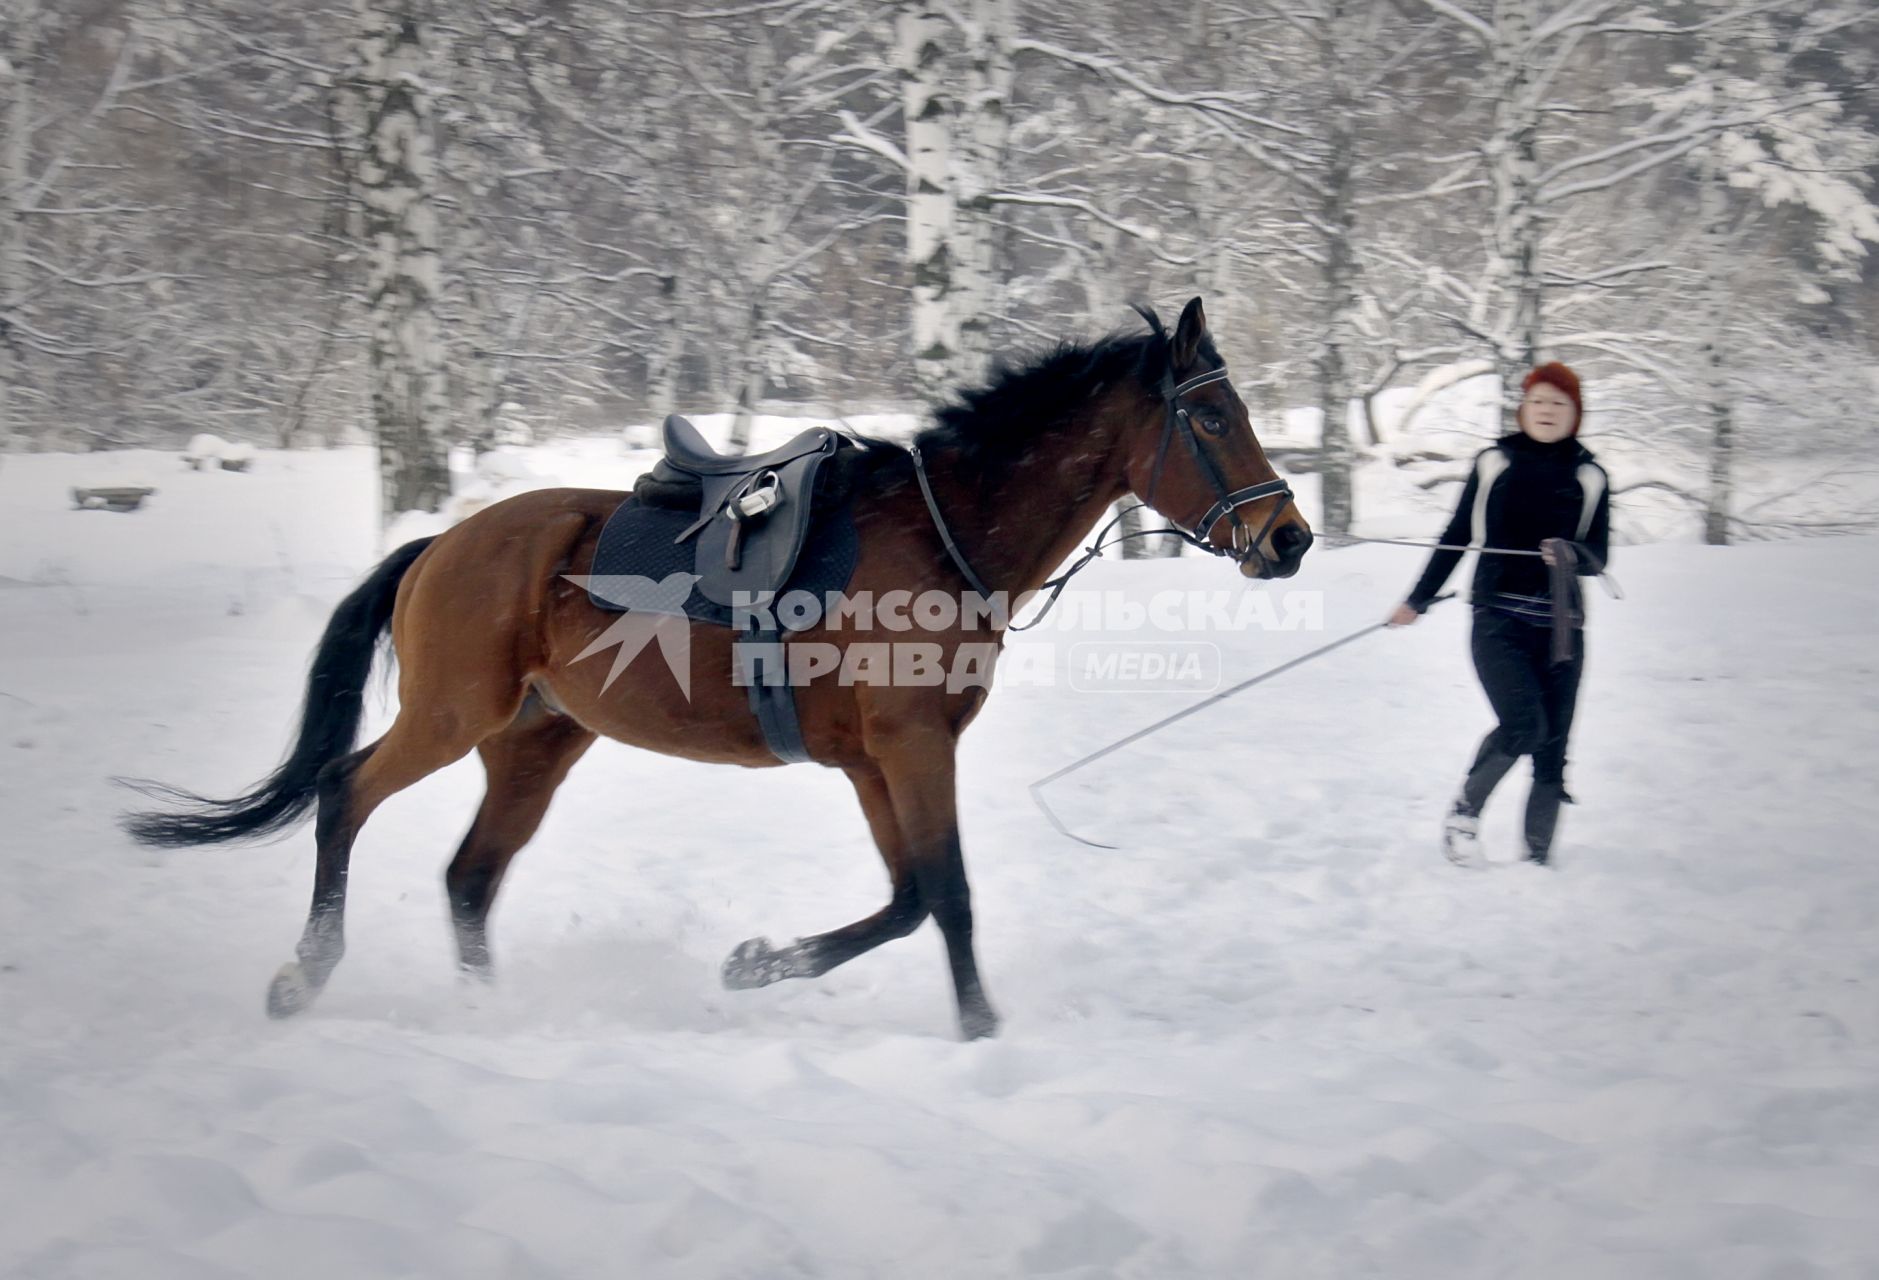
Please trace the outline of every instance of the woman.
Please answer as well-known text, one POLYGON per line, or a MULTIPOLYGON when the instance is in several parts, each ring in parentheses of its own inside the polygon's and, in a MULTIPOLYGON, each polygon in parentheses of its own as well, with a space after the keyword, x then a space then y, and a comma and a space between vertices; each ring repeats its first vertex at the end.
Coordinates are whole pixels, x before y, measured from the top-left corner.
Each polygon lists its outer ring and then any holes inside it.
POLYGON ((1408 598, 1387 620, 1394 626, 1412 625, 1434 600, 1469 544, 1540 555, 1479 555, 1472 588, 1474 666, 1499 722, 1483 741, 1444 827, 1444 850, 1453 862, 1479 865, 1479 813, 1495 787, 1521 755, 1533 758, 1533 783, 1527 802, 1524 827, 1528 859, 1542 865, 1549 861, 1561 803, 1572 802, 1564 787, 1567 744, 1583 663, 1583 603, 1577 580, 1556 567, 1563 561, 1580 576, 1602 572, 1607 558, 1609 513, 1607 475, 1576 437, 1583 412, 1579 379, 1569 367, 1556 361, 1534 368, 1525 378, 1516 431, 1478 455, 1453 517, 1430 561, 1408 598), (1563 598, 1555 602, 1555 582, 1562 582, 1563 598))

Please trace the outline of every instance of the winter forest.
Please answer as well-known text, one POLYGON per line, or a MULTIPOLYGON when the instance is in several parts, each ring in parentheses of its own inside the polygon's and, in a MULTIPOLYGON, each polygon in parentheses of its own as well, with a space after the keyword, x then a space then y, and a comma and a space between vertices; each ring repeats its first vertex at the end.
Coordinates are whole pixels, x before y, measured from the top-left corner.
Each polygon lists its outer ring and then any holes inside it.
POLYGON ((0 1277, 573 1280, 1266 1280, 1873 1280, 1879 1183, 1879 680, 1879 3, 1852 0, 0 0, 0 1277), (997 660, 994 687, 898 673, 939 642, 997 660), (964 605, 1054 580, 1025 617, 978 644, 964 605), (782 621, 742 628, 721 587, 747 571, 782 621), (739 650, 768 636, 790 682, 756 681, 739 650), (1124 556, 1077 544, 1131 517, 1124 556), (820 592, 830 612, 798 627, 783 606, 820 592), (668 412, 699 427, 659 451, 668 412))
POLYGON ((1867 527, 1855 480, 1871 462, 1879 378, 1879 189, 1879 18, 1861 1, 1232 0, 1224 4, 769 0, 653 6, 614 0, 274 4, 253 0, 7 0, 0 44, 0 434, 10 450, 175 446, 199 431, 281 448, 375 441, 381 454, 383 513, 436 510, 448 495, 447 449, 565 433, 642 429, 672 410, 734 412, 734 445, 761 407, 807 414, 917 408, 974 383, 999 359, 1137 324, 1124 303, 1203 296, 1226 356, 1281 469, 1318 474, 1326 531, 1363 518, 1355 475, 1365 463, 1407 470, 1424 489, 1452 480, 1474 446, 1420 431, 1417 415, 1448 386, 1558 357, 1581 369, 1622 508, 1656 514, 1656 530, 1720 542, 1867 527))

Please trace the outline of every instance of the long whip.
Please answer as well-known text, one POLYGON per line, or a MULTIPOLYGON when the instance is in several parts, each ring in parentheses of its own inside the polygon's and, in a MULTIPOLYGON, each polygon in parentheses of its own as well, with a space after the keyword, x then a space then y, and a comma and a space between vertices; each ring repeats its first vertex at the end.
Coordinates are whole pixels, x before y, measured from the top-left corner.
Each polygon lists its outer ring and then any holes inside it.
MULTIPOLYGON (((1215 693, 1196 703, 1085 756, 1031 784, 1029 789, 1033 799, 1050 823, 1059 833, 1088 846, 1106 849, 1117 847, 1078 836, 1061 821, 1042 797, 1042 788, 1158 731, 1299 666, 1316 659, 1390 625, 1387 621, 1369 625, 1215 693)), ((1452 592, 1434 598, 1429 607, 1451 598, 1452 592)))

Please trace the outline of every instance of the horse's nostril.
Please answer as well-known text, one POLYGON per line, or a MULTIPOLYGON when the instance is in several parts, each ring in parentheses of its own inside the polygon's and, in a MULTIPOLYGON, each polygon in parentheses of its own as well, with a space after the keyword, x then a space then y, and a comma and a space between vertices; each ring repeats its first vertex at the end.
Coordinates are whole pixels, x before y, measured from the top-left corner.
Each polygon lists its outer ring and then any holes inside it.
POLYGON ((1275 550, 1282 556, 1288 558, 1302 557, 1312 544, 1313 536, 1308 530, 1296 525, 1287 525, 1274 532, 1272 540, 1275 550))

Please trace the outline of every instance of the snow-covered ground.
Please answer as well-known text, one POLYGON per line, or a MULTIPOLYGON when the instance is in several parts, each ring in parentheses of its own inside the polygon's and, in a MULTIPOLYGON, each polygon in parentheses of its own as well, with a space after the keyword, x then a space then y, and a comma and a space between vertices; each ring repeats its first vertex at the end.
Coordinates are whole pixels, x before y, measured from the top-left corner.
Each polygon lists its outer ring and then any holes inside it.
MULTIPOLYGON (((1460 873, 1433 852, 1437 817, 1489 716, 1468 670, 1462 606, 1363 641, 1106 760, 1051 793, 1073 826, 1122 848, 1104 853, 1056 837, 1027 799, 1027 781, 1188 701, 1029 683, 1000 690, 964 743, 961 796, 983 971, 1006 1026, 996 1042, 958 1044, 940 941, 931 926, 815 982, 726 994, 717 965, 738 940, 825 930, 878 907, 885 882, 843 778, 811 767, 736 773, 600 745, 581 764, 507 884, 493 927, 501 985, 468 993, 453 978, 439 875, 481 792, 473 762, 438 775, 380 810, 355 852, 348 955, 319 1006, 297 1022, 267 1022, 261 992, 297 937, 311 878, 310 830, 271 846, 151 853, 114 829, 127 774, 228 794, 271 768, 284 746, 309 649, 334 602, 378 552, 369 454, 261 452, 250 473, 186 472, 173 454, 10 457, 0 478, 0 1275, 21 1277, 1180 1277, 1846 1277, 1879 1275, 1879 859, 1879 694, 1872 637, 1879 610, 1879 539, 1620 549, 1625 602, 1598 599, 1558 869, 1512 865, 1518 777, 1488 812, 1494 869, 1460 873), (73 512, 65 488, 116 476, 160 486, 144 511, 73 512)), ((1249 587, 1212 561, 1103 562, 1091 585, 1123 591, 1320 592, 1324 630, 1210 631, 1228 683, 1379 618, 1415 574, 1413 550, 1316 551, 1293 583, 1249 587)), ((604 440, 535 454, 532 470, 576 483, 621 484, 636 464, 604 440)), ((1088 639, 1043 628, 1019 647, 1088 639)))

